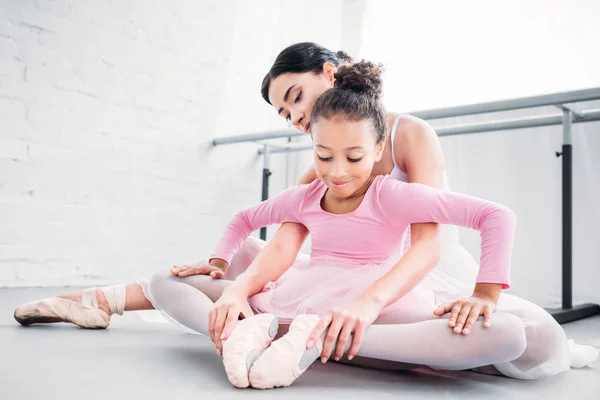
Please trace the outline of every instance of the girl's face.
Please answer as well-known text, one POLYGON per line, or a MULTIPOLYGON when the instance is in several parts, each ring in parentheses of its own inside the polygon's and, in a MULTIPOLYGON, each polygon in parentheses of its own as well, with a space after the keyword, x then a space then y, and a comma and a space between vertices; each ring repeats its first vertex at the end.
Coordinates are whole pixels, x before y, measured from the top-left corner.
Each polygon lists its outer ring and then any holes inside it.
POLYGON ((334 76, 337 67, 330 63, 325 63, 323 67, 323 72, 319 74, 310 72, 302 73, 285 73, 271 80, 268 95, 270 101, 280 116, 290 121, 293 126, 304 133, 311 133, 310 122, 312 108, 318 97, 333 86, 334 76))
POLYGON ((385 139, 376 145, 374 128, 370 120, 351 121, 341 118, 335 118, 329 119, 321 118, 312 126, 312 136, 314 148, 314 165, 318 178, 326 184, 330 190, 332 195, 338 198, 347 198, 362 192, 369 182, 374 163, 380 160, 385 146, 385 139))

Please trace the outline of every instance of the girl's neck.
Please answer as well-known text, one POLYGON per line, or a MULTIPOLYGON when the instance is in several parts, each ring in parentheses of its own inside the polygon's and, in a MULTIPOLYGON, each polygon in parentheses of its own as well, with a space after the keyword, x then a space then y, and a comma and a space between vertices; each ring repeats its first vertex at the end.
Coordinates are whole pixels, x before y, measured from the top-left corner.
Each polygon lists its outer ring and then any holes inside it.
POLYGON ((321 208, 325 211, 334 214, 348 214, 358 209, 374 179, 372 175, 360 189, 350 196, 343 198, 336 197, 332 195, 330 190, 328 188, 321 201, 321 208))

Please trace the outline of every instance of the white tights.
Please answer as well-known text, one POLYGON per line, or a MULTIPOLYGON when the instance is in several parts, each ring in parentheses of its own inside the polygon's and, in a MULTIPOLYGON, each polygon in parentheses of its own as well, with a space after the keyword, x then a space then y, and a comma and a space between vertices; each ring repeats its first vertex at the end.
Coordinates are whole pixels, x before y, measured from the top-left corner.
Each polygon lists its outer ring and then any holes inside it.
MULTIPOLYGON (((562 329, 549 314, 547 319, 542 309, 536 310, 535 306, 526 310, 536 320, 528 322, 511 312, 501 311, 494 313, 491 328, 484 328, 480 320, 468 336, 454 333, 449 327, 446 319, 435 317, 428 313, 420 314, 388 314, 367 329, 358 356, 373 359, 429 366, 442 369, 459 370, 494 365, 502 374, 525 379, 534 379, 541 375, 555 373, 568 368, 570 360, 566 338, 562 329)), ((173 276, 168 272, 159 272, 152 277, 148 287, 149 295, 156 308, 183 325, 199 333, 208 335, 208 312, 223 290, 231 281, 213 279, 200 275, 183 278, 173 276)), ((527 301, 508 295, 503 295, 498 308, 503 310, 527 301)), ((353 363, 361 363, 358 357, 353 363)))
MULTIPOLYGON (((571 358, 566 336, 561 326, 542 308, 523 299, 507 294, 501 294, 490 328, 484 328, 480 319, 468 336, 454 333, 448 326, 447 318, 434 317, 431 310, 425 310, 421 313, 401 313, 385 314, 366 330, 358 357, 353 360, 352 364, 360 363, 361 358, 391 361, 395 363, 409 363, 414 367, 424 365, 440 369, 459 370, 491 365, 504 375, 522 379, 534 379, 543 375, 551 375, 569 369, 571 358)), ((144 288, 146 295, 156 308, 172 319, 194 331, 208 335, 208 314, 213 304, 220 296, 224 288, 230 284, 231 280, 214 280, 209 277, 201 275, 179 278, 167 271, 155 274, 144 288)), ((233 279, 247 267, 258 251, 255 244, 249 242, 234 259, 226 278, 233 279)), ((382 361, 381 366, 372 360, 365 360, 365 365, 387 368, 390 364, 382 361)), ((397 368, 410 368, 411 365, 393 364, 397 368)))

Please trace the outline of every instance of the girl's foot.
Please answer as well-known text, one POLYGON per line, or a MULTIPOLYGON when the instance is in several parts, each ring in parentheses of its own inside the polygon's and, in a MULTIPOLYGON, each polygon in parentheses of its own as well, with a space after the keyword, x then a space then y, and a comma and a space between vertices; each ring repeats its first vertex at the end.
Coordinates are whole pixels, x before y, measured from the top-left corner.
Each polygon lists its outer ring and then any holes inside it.
POLYGON ((260 389, 269 389, 275 387, 289 386, 320 356, 323 344, 321 339, 310 349, 306 349, 306 344, 312 331, 320 319, 317 315, 306 315, 298 315, 292 323, 287 334, 272 343, 262 354, 250 369, 249 379, 252 387, 260 389))
POLYGON ((259 314, 239 321, 234 329, 228 339, 223 342, 223 360, 226 372, 229 380, 235 387, 242 388, 248 387, 250 383, 248 378, 248 374, 253 364, 259 357, 265 348, 270 345, 278 330, 278 319, 274 315, 268 314, 259 314))

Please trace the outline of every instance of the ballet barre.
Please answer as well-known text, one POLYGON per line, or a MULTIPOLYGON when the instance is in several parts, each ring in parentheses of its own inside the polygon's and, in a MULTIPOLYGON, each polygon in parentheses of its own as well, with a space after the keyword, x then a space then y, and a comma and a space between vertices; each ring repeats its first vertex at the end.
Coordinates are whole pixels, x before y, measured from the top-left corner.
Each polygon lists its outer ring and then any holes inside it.
MULTIPOLYGON (((562 324, 600 314, 600 306, 596 304, 585 304, 573 307, 572 296, 572 207, 572 124, 577 123, 600 121, 600 109, 580 109, 578 103, 600 100, 600 88, 587 89, 498 101, 411 112, 410 114, 428 121, 438 119, 553 106, 560 111, 554 114, 523 117, 436 127, 436 132, 440 137, 518 129, 562 125, 563 130, 561 151, 556 151, 556 156, 562 159, 562 307, 558 309, 548 309, 555 319, 562 324)), ((311 150, 313 145, 306 143, 283 145, 262 142, 265 140, 306 136, 306 134, 290 129, 225 137, 212 140, 212 146, 246 142, 255 142, 261 145, 257 152, 263 156, 262 193, 262 200, 268 199, 271 155, 275 153, 286 153, 311 150)), ((260 237, 266 241, 266 228, 261 228, 260 237)))

